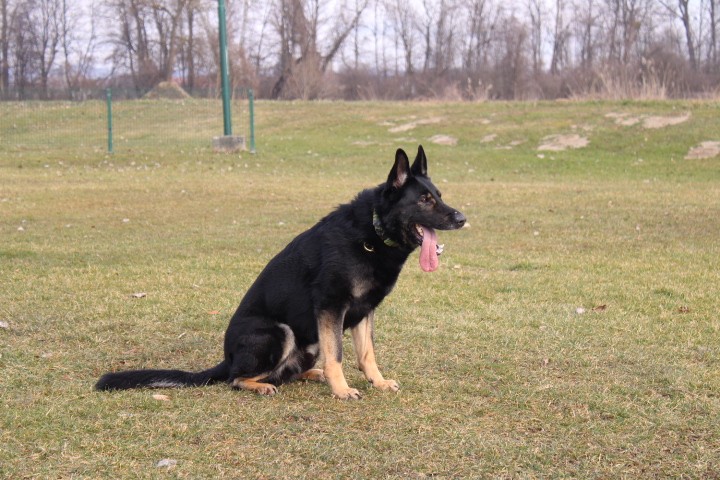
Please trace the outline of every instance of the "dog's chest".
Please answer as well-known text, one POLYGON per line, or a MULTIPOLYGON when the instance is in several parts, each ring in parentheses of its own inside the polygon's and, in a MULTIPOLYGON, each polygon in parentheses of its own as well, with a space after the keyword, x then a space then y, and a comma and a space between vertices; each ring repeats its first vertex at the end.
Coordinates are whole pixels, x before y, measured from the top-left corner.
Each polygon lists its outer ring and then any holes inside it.
POLYGON ((365 278, 354 278, 351 283, 351 295, 354 301, 358 301, 362 299, 368 295, 375 286, 373 281, 369 279, 365 278))
POLYGON ((350 328, 369 315, 380 303, 389 292, 391 288, 366 279, 365 280, 357 279, 352 282, 350 299, 344 322, 344 328, 350 328))
POLYGON ((350 286, 351 284, 350 292, 351 306, 373 309, 389 294, 395 282, 384 282, 371 276, 357 276, 351 279, 350 286))

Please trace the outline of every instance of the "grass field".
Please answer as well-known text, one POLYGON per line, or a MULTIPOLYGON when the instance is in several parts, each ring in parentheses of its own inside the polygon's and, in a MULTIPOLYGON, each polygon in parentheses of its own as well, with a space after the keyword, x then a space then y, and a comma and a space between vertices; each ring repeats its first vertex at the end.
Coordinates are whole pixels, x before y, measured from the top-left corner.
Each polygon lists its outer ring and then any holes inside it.
POLYGON ((96 104, 0 104, 0 392, 0 478, 719 478, 720 464, 720 157, 687 160, 688 149, 705 141, 720 141, 720 104, 707 102, 593 103, 256 103, 258 155, 212 153, 209 138, 220 133, 219 118, 206 104, 137 101, 116 107, 116 153, 106 155, 102 109, 96 104), (365 393, 359 402, 335 401, 324 384, 299 383, 283 386, 277 396, 267 399, 220 385, 195 389, 97 393, 91 387, 104 371, 145 367, 197 369, 214 365, 221 357, 221 340, 228 320, 247 287, 274 253, 333 207, 386 178, 397 146, 414 152, 419 142, 426 146, 430 173, 447 202, 467 214, 469 227, 439 234, 446 246, 438 272, 423 274, 413 254, 396 287, 376 313, 378 362, 386 375, 402 384, 399 395, 370 390, 355 368, 351 345, 346 343, 345 371, 350 384, 365 393), (585 147, 561 151, 537 150, 551 134, 589 141, 585 147), (662 127, 649 128, 654 117, 686 120, 662 127), (457 145, 433 144, 435 134, 455 137, 457 145))

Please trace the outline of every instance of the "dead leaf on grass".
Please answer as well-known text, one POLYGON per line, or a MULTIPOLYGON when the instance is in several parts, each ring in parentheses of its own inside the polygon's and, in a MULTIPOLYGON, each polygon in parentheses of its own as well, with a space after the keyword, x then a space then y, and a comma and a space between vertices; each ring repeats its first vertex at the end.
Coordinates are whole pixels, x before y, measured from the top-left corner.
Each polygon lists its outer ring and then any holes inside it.
POLYGON ((153 393, 152 398, 159 401, 170 401, 170 397, 166 396, 168 395, 160 394, 154 394, 153 393))
POLYGON ((592 310, 595 312, 601 312, 606 310, 607 309, 607 305, 606 304, 602 304, 602 305, 595 306, 592 310))
POLYGON ((691 311, 689 307, 685 306, 682 306, 677 309, 677 312, 682 314, 689 313, 691 311))

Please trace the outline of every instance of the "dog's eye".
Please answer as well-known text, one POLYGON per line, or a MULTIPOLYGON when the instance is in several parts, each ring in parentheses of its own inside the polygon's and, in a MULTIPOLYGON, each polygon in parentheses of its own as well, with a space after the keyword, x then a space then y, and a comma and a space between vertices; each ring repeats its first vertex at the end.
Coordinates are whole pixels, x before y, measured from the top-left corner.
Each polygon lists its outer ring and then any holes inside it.
POLYGON ((429 194, 423 195, 419 198, 421 202, 427 204, 431 204, 435 203, 435 201, 432 195, 428 193, 429 194))

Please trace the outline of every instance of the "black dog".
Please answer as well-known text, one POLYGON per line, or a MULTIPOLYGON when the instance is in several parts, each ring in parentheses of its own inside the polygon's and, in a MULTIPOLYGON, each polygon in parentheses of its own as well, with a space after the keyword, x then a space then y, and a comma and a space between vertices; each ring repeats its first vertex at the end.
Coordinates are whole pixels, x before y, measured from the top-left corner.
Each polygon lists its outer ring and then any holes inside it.
POLYGON ((328 382, 335 397, 343 399, 360 399, 359 391, 349 387, 341 367, 343 330, 350 328, 359 367, 372 385, 382 390, 398 391, 399 387, 395 381, 384 379, 376 364, 373 342, 374 310, 391 291, 406 259, 420 245, 420 265, 424 271, 436 270, 442 245, 437 245, 436 229, 446 230, 462 228, 466 217, 442 201, 440 193, 427 176, 427 160, 421 145, 411 168, 406 152, 399 148, 386 183, 363 191, 350 203, 342 205, 311 228, 298 236, 270 261, 247 292, 230 322, 224 341, 224 360, 213 368, 195 373, 173 370, 141 370, 105 374, 95 386, 100 390, 158 387, 200 386, 224 380, 236 388, 248 389, 264 395, 276 394, 278 385, 301 378, 328 382), (319 355, 324 361, 324 370, 314 368, 319 355))

